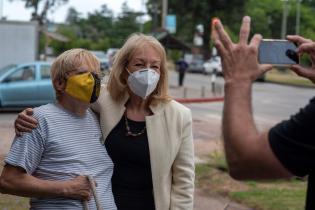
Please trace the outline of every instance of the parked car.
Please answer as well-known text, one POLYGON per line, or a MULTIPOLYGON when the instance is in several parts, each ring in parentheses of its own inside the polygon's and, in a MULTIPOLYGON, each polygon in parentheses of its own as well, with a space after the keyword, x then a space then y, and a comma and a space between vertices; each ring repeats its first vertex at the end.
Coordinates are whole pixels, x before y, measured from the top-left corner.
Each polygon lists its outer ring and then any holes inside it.
POLYGON ((101 65, 101 69, 103 72, 109 70, 109 59, 106 53, 102 51, 91 51, 100 61, 101 65))
POLYGON ((215 56, 208 60, 203 64, 205 70, 204 72, 205 74, 209 74, 216 73, 217 75, 221 75, 222 77, 222 71, 221 58, 219 56, 215 56))
POLYGON ((0 107, 21 107, 36 106, 44 104, 55 101, 55 94, 50 77, 50 72, 51 64, 47 62, 43 62, 37 61, 37 62, 15 65, 9 65, 4 67, 0 69, 0 107))
POLYGON ((203 65, 204 64, 204 60, 202 59, 193 59, 189 64, 187 71, 189 72, 196 73, 204 73, 205 71, 205 69, 203 65))

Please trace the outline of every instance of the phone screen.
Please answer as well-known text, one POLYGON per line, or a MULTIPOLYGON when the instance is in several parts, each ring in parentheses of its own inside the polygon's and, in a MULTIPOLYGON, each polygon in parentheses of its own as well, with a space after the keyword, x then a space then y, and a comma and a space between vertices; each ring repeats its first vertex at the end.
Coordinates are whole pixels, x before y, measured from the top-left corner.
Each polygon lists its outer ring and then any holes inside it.
POLYGON ((259 62, 262 64, 271 64, 277 66, 285 66, 289 65, 298 64, 299 62, 299 57, 296 51, 297 46, 292 42, 290 42, 286 40, 262 40, 259 46, 259 62))

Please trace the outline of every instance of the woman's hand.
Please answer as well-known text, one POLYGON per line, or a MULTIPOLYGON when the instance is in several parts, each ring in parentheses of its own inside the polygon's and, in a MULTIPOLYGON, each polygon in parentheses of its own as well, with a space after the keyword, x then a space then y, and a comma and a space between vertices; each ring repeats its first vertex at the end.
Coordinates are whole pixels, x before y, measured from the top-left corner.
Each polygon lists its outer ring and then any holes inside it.
POLYGON ((305 53, 309 54, 312 65, 310 68, 306 68, 301 66, 302 65, 295 65, 291 66, 291 69, 298 75, 302 77, 304 77, 311 80, 314 84, 315 82, 315 42, 311 41, 313 40, 303 38, 303 37, 296 35, 290 36, 290 35, 286 38, 290 41, 294 42, 298 44, 298 49, 297 53, 300 55, 302 55, 305 53))
POLYGON ((18 114, 18 116, 14 122, 15 132, 17 136, 21 136, 23 133, 24 132, 30 132, 35 128, 37 127, 37 121, 33 116, 32 118, 33 113, 33 109, 31 108, 27 108, 18 114))
POLYGON ((63 197, 72 198, 70 199, 86 200, 90 200, 91 194, 91 190, 90 183, 87 177, 85 176, 77 176, 76 178, 63 182, 65 183, 63 193, 63 197))

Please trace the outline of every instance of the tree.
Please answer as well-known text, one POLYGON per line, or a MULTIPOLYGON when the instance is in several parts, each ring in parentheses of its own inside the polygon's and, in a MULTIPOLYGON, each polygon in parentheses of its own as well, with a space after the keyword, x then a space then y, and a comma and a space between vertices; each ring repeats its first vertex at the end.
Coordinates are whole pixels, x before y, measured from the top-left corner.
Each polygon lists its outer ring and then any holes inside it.
POLYGON ((117 47, 119 48, 131 33, 138 32, 140 31, 140 24, 137 20, 137 17, 141 14, 137 12, 136 12, 129 7, 125 1, 122 6, 122 12, 118 17, 114 24, 114 29, 115 39, 112 39, 111 42, 112 46, 116 48, 117 47))
MULTIPOLYGON (((262 34, 266 38, 274 38, 279 39, 281 35, 281 30, 283 7, 283 1, 266 0, 262 0, 258 1, 254 0, 248 0, 246 7, 246 14, 250 15, 252 20, 251 22, 252 28, 252 33, 258 33, 262 34)), ((315 3, 311 1, 304 0, 301 4, 300 32, 301 35, 315 40, 315 30, 314 13, 314 9, 315 3)), ((287 34, 295 34, 296 20, 296 8, 297 4, 296 0, 291 0, 288 4, 289 11, 287 21, 287 34)))
POLYGON ((65 21, 68 24, 77 24, 79 21, 81 17, 80 18, 81 14, 81 13, 76 10, 75 8, 71 7, 68 10, 67 15, 65 21))
MULTIPOLYGON (((202 24, 204 27, 203 43, 204 43, 203 47, 205 54, 209 54, 210 30, 210 25, 212 17, 219 17, 224 23, 228 30, 232 32, 232 34, 236 34, 239 28, 241 18, 244 13, 246 0, 168 0, 168 14, 175 14, 177 19, 177 29, 176 36, 180 39, 188 43, 191 43, 193 39, 195 28, 198 24, 202 24)), ((148 0, 147 4, 148 12, 153 19, 156 11, 161 11, 161 1, 153 0, 148 0)), ((158 20, 160 23, 160 18, 158 20)))
POLYGON ((12 1, 20 1, 25 2, 25 8, 32 8, 33 10, 31 17, 31 20, 38 21, 39 24, 42 25, 46 22, 47 16, 48 11, 51 10, 58 8, 57 7, 67 3, 69 1, 67 0, 9 0, 12 1))

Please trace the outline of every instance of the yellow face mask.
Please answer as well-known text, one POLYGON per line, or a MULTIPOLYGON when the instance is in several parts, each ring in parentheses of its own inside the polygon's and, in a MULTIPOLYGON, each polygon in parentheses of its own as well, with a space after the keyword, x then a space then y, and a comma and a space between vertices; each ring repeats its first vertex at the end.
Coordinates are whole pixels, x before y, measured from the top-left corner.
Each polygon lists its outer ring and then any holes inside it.
POLYGON ((65 92, 71 96, 81 101, 88 103, 92 103, 96 101, 98 99, 100 91, 100 84, 101 82, 99 78, 95 73, 87 72, 87 73, 76 75, 70 76, 67 81, 65 92))

